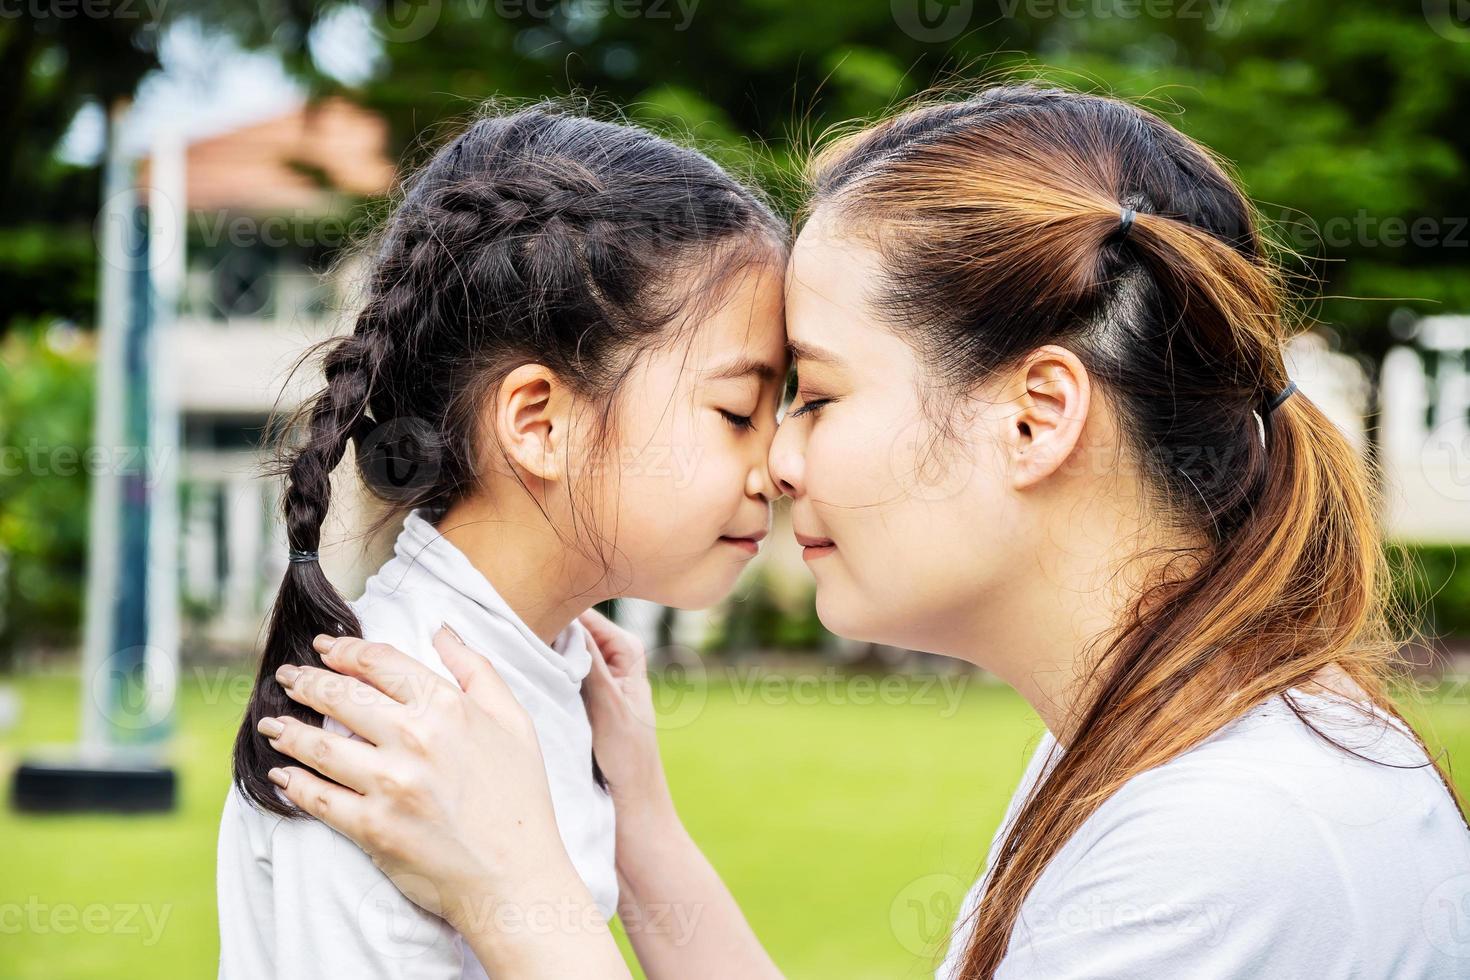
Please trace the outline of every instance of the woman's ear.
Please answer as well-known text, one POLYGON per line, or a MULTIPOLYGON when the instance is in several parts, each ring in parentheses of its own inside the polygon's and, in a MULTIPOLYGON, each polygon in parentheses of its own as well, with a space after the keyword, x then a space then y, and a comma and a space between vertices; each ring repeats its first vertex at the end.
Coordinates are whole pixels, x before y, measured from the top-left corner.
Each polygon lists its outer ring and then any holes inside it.
POLYGON ((541 364, 523 364, 511 371, 500 383, 493 406, 492 427, 500 446, 509 459, 528 474, 545 481, 554 481, 564 477, 566 440, 569 432, 570 392, 553 371, 541 364))
POLYGON ((1080 444, 1089 413, 1091 388, 1088 372, 1078 357, 1068 349, 1048 344, 1031 353, 1016 371, 1014 382, 1019 391, 1008 419, 1007 437, 1010 455, 1012 484, 1015 489, 1025 489, 1037 485, 1061 469, 1074 454, 1080 444))

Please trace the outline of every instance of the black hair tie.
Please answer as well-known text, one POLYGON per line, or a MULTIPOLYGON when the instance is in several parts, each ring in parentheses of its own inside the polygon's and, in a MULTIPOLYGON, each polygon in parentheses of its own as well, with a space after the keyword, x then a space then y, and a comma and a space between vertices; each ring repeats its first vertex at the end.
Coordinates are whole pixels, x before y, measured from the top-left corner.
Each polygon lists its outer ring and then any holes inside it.
POLYGON ((290 549, 288 553, 288 563, 299 563, 316 562, 319 557, 319 551, 303 551, 294 549, 290 549))
POLYGON ((1132 207, 1124 207, 1120 213, 1120 221, 1118 226, 1114 233, 1113 238, 1116 241, 1123 241, 1128 237, 1135 220, 1137 212, 1132 207))
POLYGON ((1266 409, 1267 415, 1274 413, 1278 408, 1298 390, 1298 386, 1295 381, 1291 381, 1269 402, 1266 409))

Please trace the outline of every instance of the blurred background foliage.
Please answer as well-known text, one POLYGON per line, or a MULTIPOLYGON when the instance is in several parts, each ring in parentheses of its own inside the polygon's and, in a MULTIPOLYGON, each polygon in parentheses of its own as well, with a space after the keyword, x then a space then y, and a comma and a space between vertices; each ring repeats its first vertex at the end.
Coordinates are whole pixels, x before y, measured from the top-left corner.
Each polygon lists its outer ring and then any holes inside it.
POLYGON ((90 310, 92 277, 84 273, 98 181, 89 168, 59 163, 53 150, 79 108, 129 94, 156 64, 160 30, 187 19, 273 53, 318 95, 339 91, 387 116, 402 159, 411 163, 485 99, 578 91, 617 104, 641 121, 670 124, 777 187, 782 204, 794 204, 792 173, 810 139, 832 123, 875 115, 938 81, 1041 72, 1071 84, 1143 100, 1232 161, 1284 241, 1310 260, 1302 267, 1322 279, 1321 318, 1340 329, 1349 348, 1378 355, 1387 344, 1385 298, 1427 311, 1470 307, 1470 278, 1462 274, 1470 230, 1449 228, 1449 219, 1470 214, 1470 132, 1462 113, 1470 90, 1470 31, 1437 14, 1436 2, 1387 4, 1377 0, 1169 0, 1071 3, 1054 0, 896 0, 880 2, 753 0, 723 4, 645 0, 630 17, 605 0, 364 0, 359 8, 381 40, 372 77, 350 87, 322 70, 313 56, 314 31, 351 5, 287 0, 176 0, 153 7, 132 1, 130 18, 8 18, 0 22, 0 79, 8 82, 0 123, 9 135, 0 154, 0 275, 26 288, 0 290, 0 325, 22 312, 84 317, 90 310), (1439 232, 1399 243, 1388 222, 1441 221, 1439 232), (943 31, 928 26, 930 19, 957 16, 943 31))
POLYGON ((74 643, 80 626, 85 576, 85 540, 88 511, 88 462, 83 450, 92 422, 93 361, 91 345, 78 329, 63 321, 43 327, 42 323, 14 323, 0 342, 0 470, 0 668, 8 664, 11 652, 21 643, 44 647, 74 643))
MULTIPOLYGON (((78 113, 129 96, 158 64, 161 37, 179 23, 274 55, 315 97, 341 93, 387 117, 397 158, 411 166, 485 100, 578 92, 645 123, 674 130, 767 187, 786 212, 798 202, 800 160, 814 140, 835 123, 877 115, 939 81, 1041 75, 1143 101, 1219 152, 1239 172, 1289 256, 1314 313, 1371 370, 1394 339, 1389 324, 1392 311, 1455 312, 1470 309, 1468 161, 1470 157, 1470 27, 1454 20, 1447 1, 1287 0, 888 0, 753 0, 715 5, 708 0, 386 0, 312 3, 307 0, 96 0, 116 17, 8 16, 0 20, 0 240, 0 335, 5 335, 4 446, 22 446, 34 434, 84 446, 89 417, 86 358, 51 349, 46 324, 59 320, 88 325, 93 317, 99 175, 94 165, 67 161, 56 149, 78 113), (320 29, 345 16, 366 22, 374 42, 371 71, 349 83, 322 64, 320 29)), ((60 480, 6 476, 0 499, 4 640, 22 619, 42 632, 75 628, 85 520, 85 475, 60 480)), ((1424 573, 1456 581, 1430 589, 1429 617, 1434 626, 1467 631, 1464 549, 1438 548, 1424 573)), ((806 643, 810 626, 761 615, 739 628, 768 642, 806 643)))

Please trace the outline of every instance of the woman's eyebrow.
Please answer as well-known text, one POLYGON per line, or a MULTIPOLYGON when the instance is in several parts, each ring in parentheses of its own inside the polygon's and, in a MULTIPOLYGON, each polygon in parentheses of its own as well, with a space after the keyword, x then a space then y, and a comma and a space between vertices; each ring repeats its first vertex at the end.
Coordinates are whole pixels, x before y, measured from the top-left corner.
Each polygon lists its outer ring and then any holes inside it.
POLYGON ((836 366, 841 364, 841 359, 834 353, 822 347, 804 344, 793 340, 788 340, 786 346, 787 352, 792 359, 806 362, 826 364, 836 366))

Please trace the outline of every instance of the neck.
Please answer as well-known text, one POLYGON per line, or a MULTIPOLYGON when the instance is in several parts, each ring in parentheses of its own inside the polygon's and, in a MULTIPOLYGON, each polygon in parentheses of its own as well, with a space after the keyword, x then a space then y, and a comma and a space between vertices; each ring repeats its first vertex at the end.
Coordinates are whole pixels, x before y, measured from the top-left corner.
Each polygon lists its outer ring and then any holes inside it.
POLYGON ((1184 543, 1157 530, 1165 524, 1140 506, 1119 505, 1120 497, 1096 497, 1049 509, 1059 519, 1043 520, 1036 541, 1066 543, 1030 549, 1030 567, 1023 569, 965 625, 970 648, 962 657, 990 670, 1024 696, 1062 746, 1067 746, 1097 692, 1097 660, 1114 634, 1131 616, 1140 593, 1184 543))
POLYGON ((584 609, 608 597, 590 591, 596 579, 588 574, 575 550, 568 548, 552 525, 521 488, 499 496, 516 502, 510 505, 492 506, 488 494, 464 500, 450 507, 437 523, 437 530, 469 559, 534 634, 549 645, 584 609))

